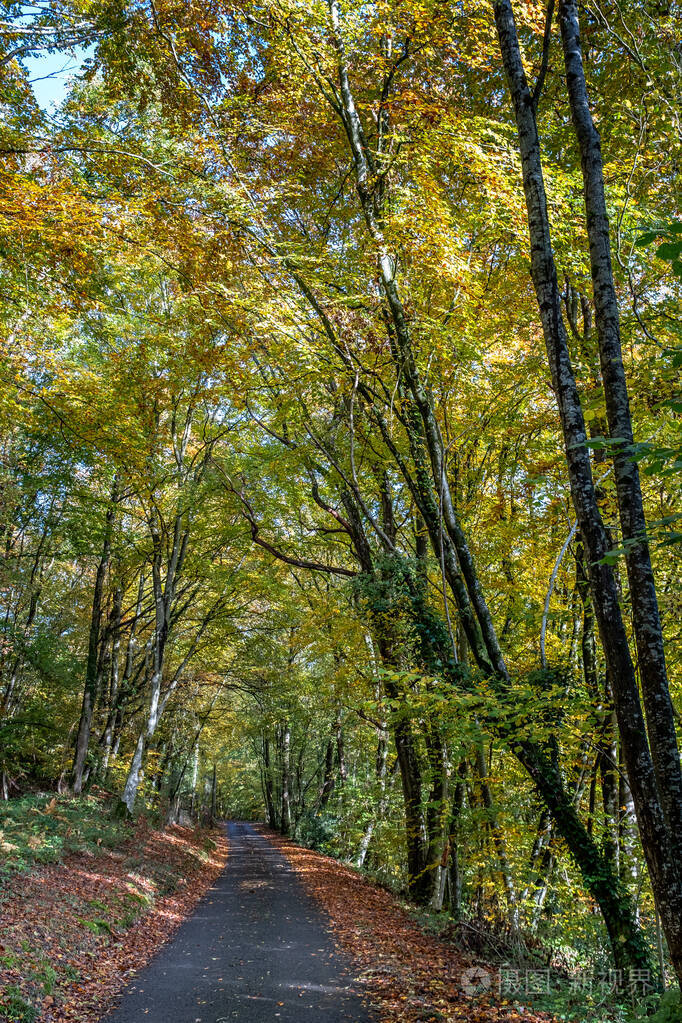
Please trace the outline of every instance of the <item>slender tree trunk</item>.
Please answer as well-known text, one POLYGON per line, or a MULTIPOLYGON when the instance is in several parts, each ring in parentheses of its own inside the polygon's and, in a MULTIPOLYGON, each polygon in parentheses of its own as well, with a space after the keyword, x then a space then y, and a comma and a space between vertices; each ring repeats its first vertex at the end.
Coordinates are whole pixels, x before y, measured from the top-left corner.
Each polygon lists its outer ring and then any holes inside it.
MULTIPOLYGON (((640 859, 637 847, 637 823, 634 805, 628 782, 621 746, 619 750, 618 795, 619 816, 618 822, 619 868, 621 881, 626 889, 632 894, 637 894, 639 889, 640 859)), ((639 918, 639 907, 638 902, 634 908, 639 918)))
POLYGON ((460 835, 461 823, 465 800, 465 787, 464 780, 467 764, 463 761, 459 769, 459 777, 455 786, 450 825, 448 874, 449 907, 453 917, 457 920, 461 919, 463 912, 462 894, 463 890, 463 849, 460 835))
POLYGON ((93 596, 84 689, 72 775, 72 788, 75 796, 81 794, 83 783, 83 776, 89 745, 93 715, 101 679, 98 667, 100 648, 104 585, 110 559, 111 543, 119 480, 115 478, 106 515, 102 554, 97 568, 93 596))
POLYGON ((519 924, 518 907, 518 901, 503 834, 498 821, 494 802, 488 782, 488 773, 483 744, 480 738, 476 744, 476 769, 484 805, 498 860, 499 868, 505 892, 510 923, 514 931, 518 931, 519 924))
MULTIPOLYGON (((0 718, 11 716, 18 701, 17 696, 21 688, 20 683, 25 661, 25 656, 23 651, 12 660, 9 678, 4 690, 2 701, 0 701, 0 718)), ((33 590, 31 594, 28 613, 23 626, 23 634, 26 641, 28 637, 38 608, 41 591, 40 587, 33 590)), ((38 567, 34 566, 34 573, 38 567)))
POLYGON ((270 743, 268 737, 264 734, 262 739, 263 747, 264 783, 264 792, 266 807, 266 812, 269 826, 273 828, 277 827, 277 815, 274 801, 273 790, 272 769, 270 751, 270 743))
MULTIPOLYGON (((591 778, 590 795, 590 833, 594 814, 597 772, 601 773, 602 801, 604 815, 605 835, 604 852, 618 871, 618 851, 617 828, 618 815, 617 760, 618 753, 617 722, 612 703, 612 694, 607 678, 604 696, 607 704, 599 747, 596 769, 591 778)), ((602 703, 600 690, 594 617, 588 579, 584 564, 584 557, 581 546, 576 562, 577 587, 583 607, 582 638, 582 661, 584 678, 587 690, 595 701, 596 711, 602 703)))
POLYGON ((103 755, 98 769, 98 773, 101 779, 105 779, 107 774, 111 750, 119 696, 119 670, 120 646, 121 638, 120 634, 123 592, 123 588, 118 584, 114 592, 111 620, 111 662, 109 686, 107 718, 101 740, 103 755))
POLYGON ((190 812, 193 818, 196 811, 196 797, 199 767, 199 744, 195 741, 193 750, 192 765, 191 798, 190 812))
POLYGON ((531 885, 531 881, 537 870, 538 864, 549 841, 551 836, 551 819, 547 810, 543 809, 540 815, 535 838, 529 859, 529 879, 520 896, 520 902, 524 905, 529 896, 531 885))
POLYGON ((542 859, 542 864, 541 877, 539 877, 534 891, 531 897, 533 904, 533 908, 531 916, 530 927, 532 933, 536 932, 539 925, 553 872, 555 867, 556 859, 551 849, 546 847, 542 859))
POLYGON ((183 503, 178 499, 171 535, 171 546, 167 557, 165 579, 162 579, 163 555, 163 543, 157 509, 153 507, 148 521, 154 551, 152 563, 152 587, 155 609, 154 631, 151 643, 152 668, 149 702, 146 724, 140 734, 122 794, 122 802, 128 813, 132 813, 139 785, 146 748, 154 735, 162 712, 184 665, 192 654, 187 655, 175 675, 175 682, 168 686, 162 702, 161 695, 166 650, 171 624, 171 614, 174 606, 177 582, 183 565, 189 534, 183 503))
MULTIPOLYGON (((420 764, 410 720, 398 709, 392 728, 401 777, 405 817, 405 831, 407 852, 408 890, 411 899, 419 904, 427 903, 430 896, 431 886, 426 874, 426 851, 424 843, 424 823, 422 811, 422 777, 420 764)), ((388 680, 385 688, 389 698, 398 708, 402 700, 398 687, 388 680)), ((390 663, 390 658, 385 662, 390 663)))
POLYGON ((166 770, 172 758, 173 752, 172 739, 170 743, 162 742, 161 745, 156 747, 157 765, 152 782, 152 790, 156 793, 160 792, 166 770))
POLYGON ((335 720, 335 731, 337 755, 337 759, 339 774, 339 781, 341 785, 347 780, 347 769, 345 757, 344 740, 342 723, 340 709, 335 720))
MULTIPOLYGON (((600 766, 603 810, 604 814, 604 854, 612 862, 614 871, 619 872, 618 812, 618 754, 617 725, 614 708, 610 707, 606 711, 604 723, 604 733, 600 746, 600 766)), ((607 700, 609 700, 609 693, 607 688, 607 700)))
POLYGON ((388 803, 388 799, 398 765, 397 760, 394 765, 394 769, 391 774, 390 785, 387 776, 387 769, 388 749, 387 736, 384 730, 378 728, 378 739, 375 765, 376 777, 379 789, 379 799, 377 807, 366 827, 359 845, 355 861, 355 865, 359 868, 363 867, 377 823, 383 820, 388 803))
POLYGON ((334 743, 331 737, 327 743, 325 753, 325 763, 323 781, 319 794, 318 803, 318 812, 323 811, 326 807, 334 787, 335 782, 334 775, 334 743))
POLYGON ((291 830, 290 783, 290 752, 291 734, 289 722, 285 722, 282 727, 281 740, 281 797, 280 830, 283 835, 288 836, 291 830))
POLYGON ((447 751, 439 731, 438 722, 431 722, 426 724, 425 737, 431 773, 431 786, 426 814, 427 847, 426 856, 426 871, 431 886, 430 907, 437 911, 441 910, 444 891, 443 881, 447 868, 447 850, 449 834, 450 801, 447 751))
MULTIPOLYGON (((29 580, 30 595, 28 612, 22 628, 23 638, 22 649, 11 660, 12 664, 0 704, 0 718, 12 716, 20 697, 21 681, 25 660, 24 644, 28 642, 32 626, 35 619, 42 591, 42 581, 45 549, 52 529, 61 516, 61 512, 53 519, 54 497, 50 503, 41 534, 33 559, 29 580)), ((4 677, 5 661, 5 643, 0 643, 3 649, 0 655, 0 678, 4 677)), ((2 632, 7 636, 10 613, 10 608, 8 603, 2 632)), ((10 556, 11 546, 11 536, 8 529, 5 555, 10 556)), ((18 607, 14 614, 14 629, 18 627, 18 607)), ((10 647, 14 647, 13 642, 10 647)))
POLYGON ((137 625, 140 619, 144 592, 144 573, 140 573, 135 611, 127 639, 125 659, 120 687, 118 682, 120 635, 120 621, 121 609, 118 607, 118 625, 114 635, 112 656, 111 703, 102 741, 104 748, 101 770, 101 777, 106 780, 111 760, 117 757, 124 705, 129 695, 129 689, 133 675, 137 625))

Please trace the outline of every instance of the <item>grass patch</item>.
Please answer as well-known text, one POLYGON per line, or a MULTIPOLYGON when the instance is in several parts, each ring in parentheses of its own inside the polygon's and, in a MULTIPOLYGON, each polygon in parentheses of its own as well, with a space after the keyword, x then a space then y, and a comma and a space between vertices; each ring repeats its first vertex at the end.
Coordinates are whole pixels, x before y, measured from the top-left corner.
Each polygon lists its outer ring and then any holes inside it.
POLYGON ((144 913, 153 903, 153 898, 149 895, 136 892, 127 892, 121 897, 115 899, 111 912, 115 917, 117 926, 122 929, 127 929, 137 922, 144 913))
POLYGON ((51 965, 47 964, 36 974, 36 980, 40 985, 45 995, 50 995, 53 993, 57 979, 57 972, 51 965))
POLYGON ((39 1015, 38 1010, 25 999, 18 987, 10 984, 0 996, 0 1010, 3 1014, 1 1018, 9 1023, 35 1023, 39 1015))
POLYGON ((133 825, 115 814, 113 799, 107 801, 93 796, 77 799, 49 796, 30 796, 0 804, 0 876, 29 871, 34 864, 59 863, 65 855, 77 853, 96 856, 104 850, 118 847, 131 835, 133 825))
POLYGON ((78 917, 78 922, 84 927, 93 933, 97 935, 105 933, 112 933, 112 928, 109 922, 101 918, 96 918, 92 920, 78 917))
POLYGON ((217 845, 215 841, 209 837, 207 837, 203 844, 202 848, 202 852, 205 857, 209 857, 216 851, 217 845))
POLYGON ((619 994, 574 991, 568 983, 559 986, 544 994, 531 996, 526 1004, 534 1011, 543 1011, 562 1023, 682 1023, 682 1008, 678 989, 670 989, 663 994, 655 993, 638 994, 624 989, 619 994))

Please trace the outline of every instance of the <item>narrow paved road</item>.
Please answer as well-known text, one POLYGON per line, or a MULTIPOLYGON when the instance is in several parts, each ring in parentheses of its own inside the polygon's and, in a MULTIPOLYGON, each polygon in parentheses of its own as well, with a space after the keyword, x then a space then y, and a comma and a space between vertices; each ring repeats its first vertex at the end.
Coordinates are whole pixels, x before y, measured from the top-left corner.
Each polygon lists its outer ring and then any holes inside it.
POLYGON ((283 856, 253 826, 232 821, 228 826, 229 856, 226 869, 176 934, 126 990, 119 1008, 105 1018, 104 1023, 262 1023, 371 1023, 371 1017, 353 990, 341 957, 322 914, 307 895, 283 856))

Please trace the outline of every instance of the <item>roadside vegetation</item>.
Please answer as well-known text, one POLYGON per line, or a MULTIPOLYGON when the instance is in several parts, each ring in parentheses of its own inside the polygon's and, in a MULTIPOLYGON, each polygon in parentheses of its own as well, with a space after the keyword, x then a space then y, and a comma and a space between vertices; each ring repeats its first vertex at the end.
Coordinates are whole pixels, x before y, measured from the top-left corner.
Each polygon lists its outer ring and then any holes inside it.
POLYGON ((158 828, 158 819, 142 813, 134 822, 117 817, 115 800, 102 792, 77 800, 55 796, 26 797, 0 806, 0 1019, 7 1023, 97 1021, 127 981, 172 933, 223 867, 227 854, 221 829, 158 828))

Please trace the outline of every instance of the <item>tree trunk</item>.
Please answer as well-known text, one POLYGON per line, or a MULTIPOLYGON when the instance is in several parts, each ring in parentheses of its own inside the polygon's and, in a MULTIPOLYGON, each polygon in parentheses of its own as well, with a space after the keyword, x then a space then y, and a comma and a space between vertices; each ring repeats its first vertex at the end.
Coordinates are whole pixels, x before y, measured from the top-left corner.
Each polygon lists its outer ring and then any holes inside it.
POLYGON ((290 785, 290 751, 291 735, 289 722, 285 722, 282 727, 281 738, 281 797, 280 830, 283 835, 288 836, 291 830, 290 785))
POLYGON ((277 827, 277 817, 274 800, 273 791, 272 769, 270 753, 270 745, 268 737, 264 734, 262 739, 263 747, 263 755, 264 775, 263 780, 265 804, 266 804, 267 823, 273 828, 277 827))
POLYGON ((194 817, 196 810, 196 797, 199 767, 199 745, 196 741, 193 748, 192 767, 191 794, 190 814, 194 817))
POLYGON ((144 731, 139 734, 134 753, 128 773, 121 799, 128 813, 132 814, 136 798, 141 776, 141 772, 145 748, 146 735, 144 731))
POLYGON ((507 905, 510 923, 513 931, 518 931, 519 923, 517 896, 507 853, 503 834, 498 821, 494 803, 488 782, 488 772, 482 739, 476 742, 476 768, 488 822, 493 838, 493 842, 497 855, 500 873, 507 901, 507 905))
MULTIPOLYGON (((387 679, 385 686, 388 697, 398 708, 392 724, 392 728, 401 778, 404 804, 408 878, 408 892, 411 899, 419 904, 425 904, 429 899, 431 886, 426 874, 426 850, 424 844, 424 824, 422 812, 422 783, 421 768, 410 721, 400 709, 402 698, 397 686, 387 679)), ((386 663, 391 664, 391 657, 386 657, 386 663)))
POLYGON ((101 779, 105 779, 107 774, 111 750, 118 703, 119 677, 120 633, 123 593, 123 588, 119 583, 114 592, 110 629, 111 633, 111 660, 107 716, 104 730, 101 740, 103 755, 98 770, 98 774, 101 779))
POLYGON ((427 722, 424 732, 431 773, 431 785, 426 813, 427 849, 425 858, 427 877, 431 888, 430 899, 430 907, 437 911, 441 911, 444 892, 444 880, 447 870, 450 807, 448 765, 447 751, 439 730, 437 721, 427 722))
POLYGON ((342 786, 347 778, 347 769, 345 756, 343 730, 340 710, 339 709, 335 722, 335 731, 337 755, 337 759, 339 774, 339 782, 342 786))
MULTIPOLYGON (((510 0, 495 0, 495 17, 499 41, 516 118, 531 241, 531 273, 538 302, 554 390, 559 408, 572 497, 589 563, 592 597, 613 692, 620 733, 644 849, 653 887, 678 977, 682 977, 682 885, 679 842, 668 829, 647 738, 638 687, 620 607, 614 573, 604 559, 609 552, 609 543, 596 500, 584 420, 571 364, 552 249, 534 101, 526 79, 510 0)), ((675 775, 675 765, 667 769, 667 775, 675 775)), ((606 921, 613 939, 620 939, 606 921)), ((611 901, 608 892, 604 892, 605 903, 611 901)))
POLYGON ((619 865, 620 878, 625 888, 633 894, 638 893, 639 885, 640 863, 637 847, 637 827, 636 816, 632 796, 627 780, 625 765, 623 760, 622 745, 619 749, 618 793, 619 818, 618 823, 619 865))
POLYGON ((152 671, 148 711, 146 723, 138 739, 134 756, 126 780, 122 801, 128 812, 132 813, 139 783, 142 765, 147 745, 154 735, 161 715, 185 665, 191 656, 210 616, 205 617, 188 653, 177 670, 162 699, 161 692, 166 652, 175 600, 177 583, 183 566, 189 535, 183 503, 178 499, 172 530, 170 530, 171 543, 166 562, 165 580, 162 576, 164 544, 160 529, 158 512, 153 506, 149 519, 149 527, 154 551, 152 563, 152 589, 155 611, 154 630, 151 643, 152 671))
POLYGON ((460 838, 460 823, 464 807, 465 793, 464 777, 466 770, 466 762, 461 762, 459 770, 459 777, 455 787, 450 825, 448 873, 449 908, 451 913, 456 920, 462 919, 463 911, 462 897, 463 885, 462 863, 463 857, 462 844, 460 838))
POLYGON ((112 645, 112 668, 110 708, 102 739, 104 750, 100 772, 102 779, 106 780, 111 760, 117 757, 124 706, 129 694, 129 689, 133 675, 137 624, 140 620, 144 590, 144 574, 140 573, 134 619, 131 623, 127 641, 125 659, 120 687, 118 683, 120 634, 120 623, 121 607, 118 607, 117 624, 112 645))
POLYGON ((665 653, 637 462, 633 457, 633 433, 628 392, 622 356, 618 303, 613 276, 600 137, 591 115, 582 58, 577 3, 573 0, 559 0, 559 15, 569 100, 581 160, 600 361, 610 437, 613 442, 613 462, 620 521, 624 545, 639 669, 651 751, 661 805, 669 832, 677 838, 678 854, 682 853, 682 772, 666 668, 665 653))
POLYGON ((334 777, 334 744, 331 738, 327 742, 325 754, 325 763, 323 781, 319 794, 318 803, 318 812, 323 811, 326 807, 334 787, 335 782, 334 777))
POLYGON ((390 786, 387 777, 387 767, 388 749, 387 736, 384 729, 378 729, 378 739, 375 765, 376 777, 379 788, 379 801, 375 812, 372 816, 366 827, 359 845, 355 863, 356 867, 362 868, 366 858, 377 823, 383 819, 388 803, 389 793, 394 781, 398 764, 396 759, 391 775, 390 786))
MULTIPOLYGON (((604 853, 613 865, 614 871, 619 872, 618 812, 618 757, 617 724, 613 708, 609 706, 605 715, 603 735, 600 745, 600 766, 604 823, 604 853)), ((609 700, 609 693, 607 688, 607 700, 609 700)))
POLYGON ((84 689, 72 775, 72 788, 74 795, 81 795, 83 783, 83 776, 89 745, 93 715, 98 695, 101 679, 98 669, 99 663, 104 584, 110 560, 111 542, 119 480, 115 478, 106 515, 102 554, 97 568, 93 596, 84 689))

